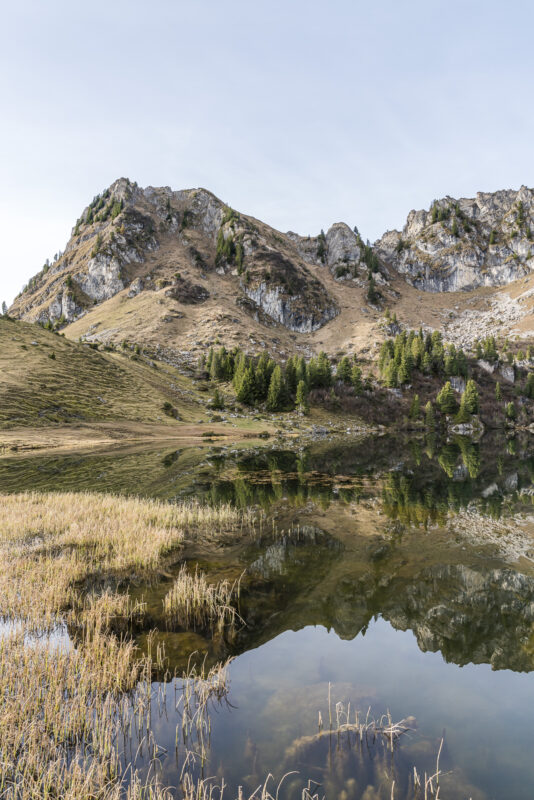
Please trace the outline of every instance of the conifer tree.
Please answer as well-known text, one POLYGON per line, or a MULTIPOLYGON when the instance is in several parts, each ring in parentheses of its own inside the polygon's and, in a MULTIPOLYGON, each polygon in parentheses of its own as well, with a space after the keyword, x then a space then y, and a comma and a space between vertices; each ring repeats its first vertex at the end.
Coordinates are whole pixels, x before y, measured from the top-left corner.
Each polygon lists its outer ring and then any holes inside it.
POLYGON ((385 384, 388 388, 393 388, 397 387, 398 379, 397 372, 397 368, 393 359, 388 364, 385 370, 384 378, 385 384))
POLYGON ((236 396, 238 401, 247 405, 253 405, 255 397, 255 383, 253 367, 250 365, 245 367, 237 386, 236 387, 236 396))
POLYGON ((306 362, 302 355, 298 360, 296 369, 297 386, 300 381, 304 381, 308 385, 308 378, 306 362))
POLYGON ((288 360, 285 367, 285 379, 286 387, 288 394, 292 396, 295 394, 297 385, 296 370, 295 364, 297 357, 292 355, 288 360))
POLYGON ((273 371, 269 386, 266 405, 267 409, 272 412, 280 410, 282 406, 284 397, 284 389, 282 373, 280 366, 278 364, 273 371))
POLYGON ((410 419, 415 420, 419 419, 421 409, 420 408, 420 402, 419 395, 415 394, 412 401, 410 408, 409 415, 410 419))
POLYGON ((213 393, 212 398, 211 407, 216 410, 224 410, 224 401, 222 395, 219 390, 217 386, 216 386, 213 393))
POLYGON ((501 387, 499 382, 496 383, 495 392, 495 397, 498 402, 502 401, 502 392, 501 387))
POLYGON ((459 349, 456 354, 457 370, 457 374, 465 378, 466 378, 468 373, 467 366, 467 359, 465 353, 463 349, 459 349))
POLYGON ((234 362, 234 368, 233 383, 236 393, 238 392, 242 382, 245 371, 247 367, 247 359, 244 353, 240 351, 237 356, 234 362))
POLYGON ((330 362, 326 353, 320 352, 318 357, 310 360, 308 367, 309 386, 313 388, 326 388, 332 385, 332 374, 330 362))
POLYGON ((362 374, 361 368, 356 364, 352 367, 351 374, 351 382, 354 389, 354 393, 358 396, 363 393, 362 374))
POLYGON ((214 352, 211 359, 210 370, 210 380, 216 380, 220 379, 221 371, 221 367, 220 352, 214 352))
POLYGON ((443 413, 448 414, 453 414, 457 408, 457 402, 450 381, 447 381, 438 394, 436 400, 438 406, 443 413))
POLYGON ((506 404, 505 411, 506 416, 508 420, 513 421, 515 420, 517 415, 514 403, 510 402, 506 404))
POLYGON ((530 372, 529 373, 526 380, 524 395, 527 397, 534 400, 534 373, 530 372))
POLYGON ((344 356, 339 363, 337 368, 336 375, 336 379, 344 383, 349 384, 351 381, 351 366, 349 358, 346 356, 344 356))
POLYGON ((432 403, 429 400, 425 406, 425 426, 430 429, 434 429, 435 425, 435 415, 432 403))
POLYGON ((472 380, 468 380, 461 401, 464 405, 466 410, 469 414, 477 414, 479 410, 479 394, 475 382, 472 380))
POLYGON ((263 402, 266 398, 270 379, 269 358, 266 352, 263 352, 258 361, 255 367, 255 388, 256 400, 259 402, 263 402))
POLYGON ((426 374, 430 374, 432 367, 432 359, 429 353, 425 351, 422 362, 422 371, 426 374))
POLYGON ((367 299, 371 304, 375 305, 378 301, 378 295, 374 278, 372 273, 370 271, 368 280, 367 299))
POLYGON ((455 422, 460 424, 469 422, 471 418, 471 414, 468 410, 466 405, 466 401, 465 397, 466 393, 464 392, 461 397, 460 406, 455 418, 455 422))
POLYGON ((304 380, 300 380, 297 386, 296 395, 295 405, 297 410, 304 414, 308 413, 309 409, 308 400, 308 394, 306 382, 304 380))
POLYGON ((398 368, 397 375, 398 384, 403 385, 409 382, 411 375, 411 371, 409 367, 409 361, 406 352, 403 352, 400 364, 398 368))

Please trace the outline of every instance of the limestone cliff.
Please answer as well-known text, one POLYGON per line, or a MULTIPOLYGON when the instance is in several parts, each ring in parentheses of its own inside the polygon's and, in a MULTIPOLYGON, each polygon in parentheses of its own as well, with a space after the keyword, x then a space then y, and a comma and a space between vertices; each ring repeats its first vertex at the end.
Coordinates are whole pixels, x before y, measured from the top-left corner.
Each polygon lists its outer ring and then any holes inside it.
POLYGON ((281 324, 293 331, 310 332, 322 326, 337 314, 337 306, 321 281, 310 273, 304 260, 291 240, 260 222, 228 208, 212 194, 204 189, 173 191, 169 187, 144 189, 122 177, 93 200, 83 211, 74 228, 65 250, 52 265, 47 265, 33 278, 16 299, 10 311, 12 315, 31 321, 58 324, 71 322, 122 291, 130 298, 144 292, 165 290, 167 296, 185 303, 201 303, 210 296, 210 273, 226 277, 230 294, 253 314, 262 313, 262 319, 281 324), (194 274, 185 281, 181 269, 194 274))
POLYGON ((471 289, 481 286, 500 286, 513 281, 531 271, 534 266, 534 191, 523 186, 517 191, 500 191, 493 193, 478 193, 474 199, 456 199, 449 197, 435 201, 429 210, 411 211, 402 232, 392 231, 386 233, 374 244, 377 255, 405 277, 407 281, 417 288, 432 292, 453 291, 471 289))

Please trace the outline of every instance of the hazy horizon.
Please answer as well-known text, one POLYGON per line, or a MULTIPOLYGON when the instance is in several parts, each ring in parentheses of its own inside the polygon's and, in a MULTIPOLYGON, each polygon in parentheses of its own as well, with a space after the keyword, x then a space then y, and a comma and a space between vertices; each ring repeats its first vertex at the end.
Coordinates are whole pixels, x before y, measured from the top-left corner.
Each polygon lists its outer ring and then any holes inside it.
POLYGON ((534 113, 527 98, 532 68, 529 34, 534 12, 528 3, 436 2, 431 6, 418 0, 401 5, 390 0, 373 4, 343 0, 324 6, 317 2, 247 4, 232 0, 223 7, 212 0, 191 4, 161 0, 151 3, 95 0, 87 9, 55 0, 46 5, 24 0, 5 11, 2 32, 2 166, 3 261, 0 270, 0 300, 10 301, 44 262, 65 245, 77 217, 94 196, 122 175, 142 185, 170 185, 174 190, 204 186, 230 205, 279 229, 314 235, 339 220, 355 226, 372 241, 389 229, 402 227, 411 208, 428 208, 434 197, 459 197, 534 184, 534 169, 531 156, 534 113))

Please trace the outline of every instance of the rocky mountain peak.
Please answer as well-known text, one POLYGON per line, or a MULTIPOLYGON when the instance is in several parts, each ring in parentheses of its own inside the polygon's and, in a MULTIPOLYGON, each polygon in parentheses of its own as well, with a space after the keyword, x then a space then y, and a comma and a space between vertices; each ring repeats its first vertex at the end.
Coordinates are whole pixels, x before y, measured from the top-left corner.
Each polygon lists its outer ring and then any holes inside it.
POLYGON ((531 271, 534 266, 534 190, 522 186, 518 191, 506 190, 490 193, 477 193, 476 197, 458 199, 447 197, 434 201, 428 210, 411 210, 402 231, 388 231, 375 244, 377 255, 387 262, 417 288, 427 291, 453 291, 461 289, 472 289, 478 286, 497 286, 506 284, 531 271))
POLYGON ((126 178, 119 178, 89 204, 78 219, 64 253, 52 265, 48 265, 35 276, 14 303, 11 313, 24 319, 55 324, 73 321, 124 290, 131 297, 143 292, 167 288, 169 298, 191 297, 207 299, 210 295, 210 273, 226 277, 231 285, 236 302, 250 314, 270 324, 277 323, 296 331, 313 331, 337 314, 337 306, 320 280, 308 272, 306 264, 289 239, 263 224, 228 207, 210 191, 202 188, 175 191, 168 187, 140 187, 126 178), (192 285, 185 289, 181 269, 191 272, 192 285))

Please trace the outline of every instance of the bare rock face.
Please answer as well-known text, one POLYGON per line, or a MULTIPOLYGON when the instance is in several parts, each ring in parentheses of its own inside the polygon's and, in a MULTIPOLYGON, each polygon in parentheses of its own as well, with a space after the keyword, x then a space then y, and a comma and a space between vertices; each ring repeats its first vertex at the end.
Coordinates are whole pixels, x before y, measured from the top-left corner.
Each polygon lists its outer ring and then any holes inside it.
POLYGON ((270 317, 290 330, 303 333, 311 332, 321 327, 327 322, 335 317, 338 312, 333 304, 326 307, 308 308, 302 296, 289 296, 281 286, 269 286, 262 281, 255 288, 244 286, 243 293, 270 317))
POLYGON ((377 255, 406 277, 407 281, 419 289, 432 292, 472 289, 481 286, 499 286, 514 281, 532 270, 534 266, 534 191, 523 186, 519 191, 502 191, 494 193, 478 193, 476 198, 455 200, 449 197, 434 202, 431 210, 411 211, 402 232, 394 231, 386 232, 375 244, 377 255))
MULTIPOLYGON (((129 299, 144 291, 165 289, 165 296, 184 304, 205 302, 211 294, 200 283, 183 277, 182 270, 197 272, 200 279, 206 280, 211 271, 228 280, 237 297, 247 297, 254 316, 265 324, 277 323, 295 331, 309 332, 326 323, 338 313, 337 306, 320 280, 312 275, 294 240, 226 206, 206 189, 174 191, 168 187, 141 187, 122 177, 94 199, 78 219, 64 253, 51 265, 36 275, 14 303, 11 313, 24 319, 67 323, 124 290, 129 299), (73 302, 67 301, 65 286, 74 287, 73 302)), ((326 263, 328 250, 329 265, 345 259, 349 264, 354 257, 355 237, 347 226, 340 224, 329 230, 328 241, 321 237, 322 255, 319 263, 326 263)))
POLYGON ((340 265, 354 266, 359 265, 363 254, 358 236, 343 222, 333 224, 326 234, 326 262, 331 270, 340 265))
POLYGON ((209 296, 209 292, 202 286, 183 279, 184 278, 177 278, 175 285, 165 291, 166 296, 185 304, 197 304, 205 302, 209 296))
POLYGON ((321 282, 310 274, 298 263, 281 253, 266 247, 259 247, 251 254, 250 263, 241 285, 243 293, 275 321, 296 332, 310 332, 316 330, 337 315, 338 309, 321 282))
POLYGON ((299 254, 305 262, 315 265, 326 265, 337 279, 344 279, 348 277, 354 277, 358 269, 365 268, 362 262, 364 251, 363 244, 359 236, 345 223, 340 222, 332 225, 325 234, 313 237, 302 237, 293 232, 289 232, 285 235, 294 243, 299 254))

